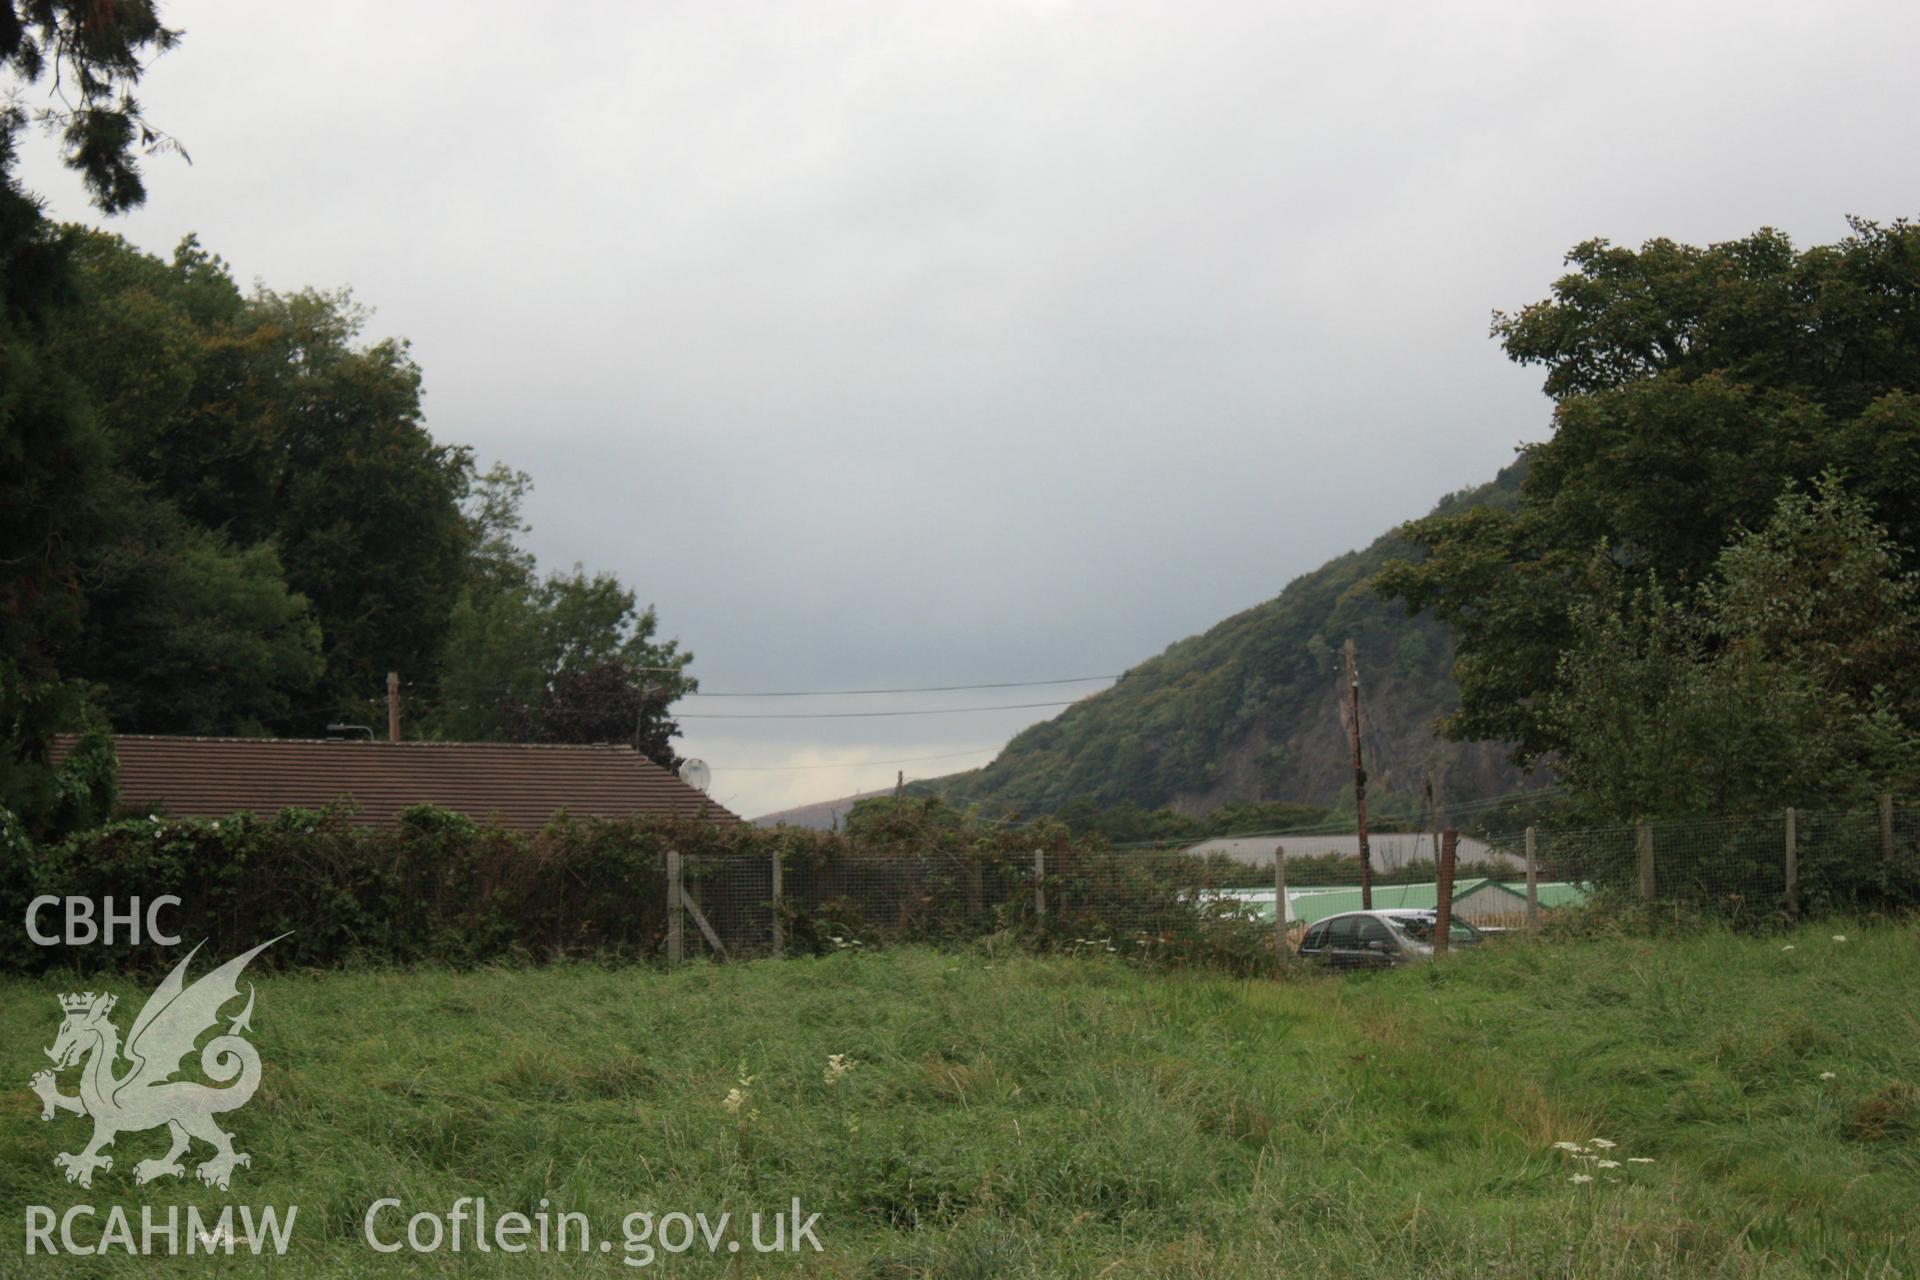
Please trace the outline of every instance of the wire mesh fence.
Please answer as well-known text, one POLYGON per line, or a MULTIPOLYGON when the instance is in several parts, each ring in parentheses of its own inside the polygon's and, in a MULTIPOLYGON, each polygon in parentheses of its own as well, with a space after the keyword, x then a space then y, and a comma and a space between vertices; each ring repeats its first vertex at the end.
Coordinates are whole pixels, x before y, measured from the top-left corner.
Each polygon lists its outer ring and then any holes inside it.
MULTIPOLYGON (((721 854, 688 859, 681 872, 681 896, 688 924, 680 946, 687 957, 704 949, 728 956, 807 953, 909 942, 941 944, 1005 933, 1064 946, 1185 954, 1255 939, 1273 918, 1272 868, 1174 850, 1121 851, 1057 844, 1028 851, 1000 844, 971 850, 849 845, 748 856, 721 854)), ((671 901, 671 885, 662 885, 663 898, 671 901)))
MULTIPOLYGON (((1004 936, 1022 946, 1099 949, 1249 969, 1284 956, 1283 940, 1321 919, 1365 908, 1439 911, 1485 930, 1536 930, 1559 913, 1663 913, 1750 926, 1844 913, 1920 909, 1920 809, 1886 800, 1862 809, 1806 811, 1593 828, 1537 828, 1489 835, 1443 890, 1431 863, 1393 866, 1362 889, 1359 860, 1332 854, 1277 859, 1287 837, 1234 840, 1231 849, 1115 849, 1052 822, 994 828, 904 821, 882 837, 730 825, 558 820, 531 836, 437 811, 412 815, 396 829, 354 826, 339 814, 292 811, 270 820, 120 822, 0 866, 0 904, 22 919, 31 901, 171 895, 180 901, 180 930, 232 950, 297 930, 302 964, 456 962, 573 956, 680 961, 706 952, 729 957, 813 953, 897 943, 957 944, 1004 936)), ((0 964, 23 970, 91 963, 86 947, 56 951, 17 939, 0 964)), ((134 953, 158 966, 171 962, 157 943, 134 953)))
MULTIPOLYGON (((1331 914, 1363 908, 1437 910, 1438 883, 1400 877, 1362 892, 1357 858, 1345 883, 1332 883, 1320 858, 1302 883, 1278 887, 1286 868, 1273 863, 1286 838, 1276 836, 1265 857, 1072 845, 1024 851, 1005 841, 977 849, 919 849, 910 844, 823 844, 806 851, 715 855, 688 861, 682 885, 689 923, 682 955, 711 950, 731 956, 829 951, 902 942, 947 943, 1008 932, 1060 946, 1179 957, 1280 950, 1277 939, 1331 914)), ((1739 924, 1861 911, 1920 908, 1920 810, 1888 803, 1869 809, 1676 820, 1605 828, 1535 829, 1489 835, 1492 857, 1451 881, 1449 903, 1453 916, 1490 931, 1530 929, 1568 909, 1658 907, 1739 924)))
MULTIPOLYGON (((1618 902, 1639 902, 1728 920, 1801 917, 1920 906, 1920 809, 1897 806, 1886 796, 1871 809, 1787 811, 1775 814, 1674 820, 1604 828, 1533 831, 1538 874, 1548 880, 1579 885, 1589 894, 1604 894, 1618 902)), ((1489 842, 1502 852, 1524 852, 1527 832, 1492 835, 1489 842)))

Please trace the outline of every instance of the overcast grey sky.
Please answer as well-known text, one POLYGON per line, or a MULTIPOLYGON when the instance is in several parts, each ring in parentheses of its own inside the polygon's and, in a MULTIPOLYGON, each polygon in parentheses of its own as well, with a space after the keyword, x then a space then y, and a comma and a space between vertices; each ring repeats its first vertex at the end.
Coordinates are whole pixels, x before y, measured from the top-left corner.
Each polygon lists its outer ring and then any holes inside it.
MULTIPOLYGON (((1579 239, 1717 241, 1772 224, 1811 244, 1844 235, 1843 216, 1920 214, 1920 7, 1909 3, 1275 4, 1010 1, 995 3, 332 3, 290 6, 173 0, 163 10, 187 38, 146 77, 142 102, 194 157, 149 163, 150 202, 115 228, 159 254, 187 232, 273 288, 348 285, 376 311, 371 335, 405 335, 425 371, 431 429, 533 474, 532 545, 548 565, 616 570, 690 648, 707 690, 820 689, 1032 680, 1118 672, 1494 471, 1548 426, 1536 373, 1509 366, 1487 336, 1489 310, 1540 298, 1579 239)), ((748 814, 892 783, 895 758, 914 777, 970 766, 1047 709, 927 717, 769 721, 685 719, 687 750, 711 762, 716 796, 748 814)), ((683 712, 849 711, 1056 701, 1098 686, 957 695, 682 703, 683 712)), ((96 220, 42 149, 23 173, 59 216, 96 220)))

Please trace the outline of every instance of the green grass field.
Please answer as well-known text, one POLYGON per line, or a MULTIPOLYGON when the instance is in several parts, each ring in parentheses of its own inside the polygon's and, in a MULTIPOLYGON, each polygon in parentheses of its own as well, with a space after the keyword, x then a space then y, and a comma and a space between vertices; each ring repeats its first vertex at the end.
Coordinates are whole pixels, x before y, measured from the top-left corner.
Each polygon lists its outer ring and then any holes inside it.
MULTIPOLYGON (((1693 937, 1496 945, 1431 970, 1275 982, 1147 973, 1109 959, 908 950, 724 967, 386 972, 271 976, 260 983, 253 1033, 267 1067, 257 1098, 225 1121, 254 1160, 224 1193, 177 1181, 135 1189, 132 1164, 165 1148, 160 1131, 124 1135, 90 1192, 66 1184, 51 1158, 84 1142, 89 1122, 68 1114, 46 1124, 26 1084, 59 1022, 58 979, 0 983, 5 1018, 1 1275, 615 1275, 632 1273, 620 1224, 634 1210, 746 1214, 803 1202, 824 1252, 655 1255, 651 1269, 676 1274, 806 1274, 844 1276, 1915 1276, 1920 1270, 1920 943, 1912 926, 1811 927, 1790 938, 1693 937), (24 1205, 97 1206, 80 1242, 98 1238, 108 1205, 299 1205, 288 1258, 25 1257, 24 1205), (391 1195, 406 1207, 379 1220, 382 1238, 404 1238, 406 1215, 483 1195, 491 1212, 582 1211, 596 1232, 590 1254, 473 1252, 378 1255, 361 1238, 367 1207, 391 1195), (1586 1162, 1552 1144, 1601 1140, 1586 1162), (854 1060, 829 1083, 830 1054, 854 1060)), ((126 1029, 148 988, 127 982, 116 1018, 126 1029)))

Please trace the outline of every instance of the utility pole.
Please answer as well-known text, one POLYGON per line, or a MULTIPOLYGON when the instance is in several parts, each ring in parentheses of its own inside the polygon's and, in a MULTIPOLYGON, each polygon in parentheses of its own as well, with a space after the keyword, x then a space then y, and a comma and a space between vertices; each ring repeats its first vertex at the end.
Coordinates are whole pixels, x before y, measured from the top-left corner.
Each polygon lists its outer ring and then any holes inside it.
POLYGON ((1425 796, 1433 837, 1433 845, 1436 869, 1439 865, 1443 831, 1447 826, 1441 785, 1437 771, 1430 769, 1425 774, 1425 796))
POLYGON ((1448 954, 1452 914, 1452 902, 1458 834, 1454 829, 1443 829, 1436 870, 1436 921, 1433 947, 1436 958, 1448 954))
POLYGON ((1275 938, 1277 963, 1285 969, 1291 956, 1289 937, 1290 933, 1289 908, 1285 876, 1285 846, 1276 844, 1274 851, 1275 916, 1275 938))
POLYGON ((1360 726, 1360 695, 1354 642, 1350 637, 1344 644, 1345 666, 1349 692, 1347 726, 1350 740, 1354 780, 1360 878, 1363 910, 1371 910, 1371 873, 1365 792, 1366 774, 1363 765, 1360 726))
POLYGON ((387 699, 388 741, 397 742, 401 740, 400 689, 399 673, 390 670, 387 674, 387 699))
POLYGON ((898 770, 897 774, 895 794, 896 807, 904 800, 904 770, 898 770))

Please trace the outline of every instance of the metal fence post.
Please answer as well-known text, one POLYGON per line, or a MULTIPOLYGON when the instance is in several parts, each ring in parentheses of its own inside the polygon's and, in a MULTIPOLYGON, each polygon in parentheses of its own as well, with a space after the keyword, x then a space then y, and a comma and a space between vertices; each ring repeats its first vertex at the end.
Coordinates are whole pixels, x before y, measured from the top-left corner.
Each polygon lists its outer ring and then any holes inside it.
POLYGON ((1537 937, 1539 924, 1537 842, 1536 828, 1528 825, 1524 833, 1526 897, 1526 930, 1529 937, 1537 937))
POLYGON ((1784 836, 1783 873, 1785 906, 1789 915, 1797 915, 1797 814, 1795 808, 1790 807, 1784 810, 1784 836))
POLYGON ((771 854, 771 931, 772 953, 775 957, 782 957, 784 952, 783 887, 783 864, 780 850, 776 847, 771 854))
POLYGON ((1034 908, 1037 921, 1044 922, 1046 915, 1046 899, 1044 883, 1045 871, 1045 857, 1044 850, 1036 849, 1034 855, 1034 908))
POLYGON ((1278 962, 1284 967, 1290 959, 1288 908, 1285 873, 1285 853, 1283 845, 1276 845, 1274 852, 1275 918, 1276 943, 1278 962))
POLYGON ((1636 835, 1640 895, 1644 901, 1652 902, 1656 890, 1653 834, 1651 825, 1643 821, 1637 824, 1636 835))
POLYGON ((683 874, 682 857, 678 850, 669 848, 666 855, 667 897, 667 960, 670 967, 679 965, 683 962, 684 942, 683 891, 683 874))

